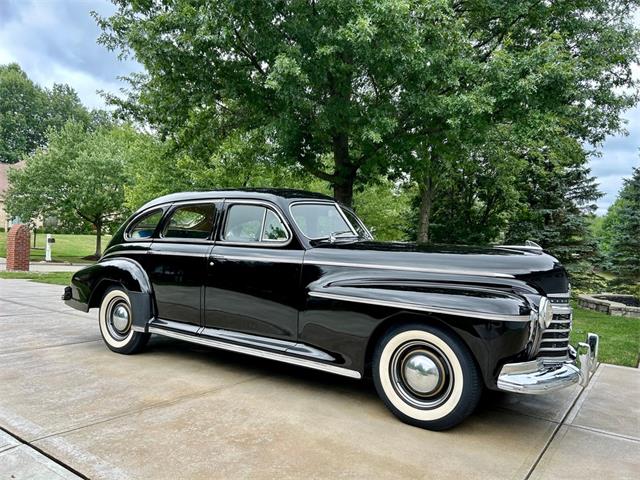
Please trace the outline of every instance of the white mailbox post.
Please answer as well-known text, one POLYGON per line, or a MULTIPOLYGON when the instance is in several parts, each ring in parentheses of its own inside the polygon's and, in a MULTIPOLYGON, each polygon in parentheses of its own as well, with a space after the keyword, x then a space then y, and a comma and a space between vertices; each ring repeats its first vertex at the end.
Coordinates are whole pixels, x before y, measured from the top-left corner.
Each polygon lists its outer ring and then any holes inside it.
POLYGON ((55 243, 55 239, 52 234, 47 234, 46 236, 45 253, 45 261, 50 262, 52 261, 52 254, 51 256, 53 242, 54 243, 55 243))

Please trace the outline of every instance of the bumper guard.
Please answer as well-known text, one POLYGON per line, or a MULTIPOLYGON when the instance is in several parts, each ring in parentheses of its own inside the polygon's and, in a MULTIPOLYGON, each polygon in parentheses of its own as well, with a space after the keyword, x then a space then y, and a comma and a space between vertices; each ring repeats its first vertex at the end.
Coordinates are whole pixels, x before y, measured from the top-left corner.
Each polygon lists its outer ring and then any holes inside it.
POLYGON ((598 364, 597 360, 599 339, 598 335, 588 332, 586 341, 578 344, 577 351, 569 346, 570 360, 561 363, 553 362, 543 359, 538 359, 526 362, 505 364, 500 372, 497 383, 498 388, 505 391, 528 394, 542 394, 570 386, 577 383, 584 387, 588 384, 598 364))

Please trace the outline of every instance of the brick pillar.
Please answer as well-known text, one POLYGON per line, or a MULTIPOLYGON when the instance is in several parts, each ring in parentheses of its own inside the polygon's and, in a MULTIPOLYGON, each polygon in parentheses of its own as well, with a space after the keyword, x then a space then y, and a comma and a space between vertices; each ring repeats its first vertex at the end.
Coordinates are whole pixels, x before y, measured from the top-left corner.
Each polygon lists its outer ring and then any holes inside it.
POLYGON ((10 228, 7 238, 7 262, 6 267, 8 271, 29 271, 30 247, 30 230, 25 224, 15 224, 10 228))

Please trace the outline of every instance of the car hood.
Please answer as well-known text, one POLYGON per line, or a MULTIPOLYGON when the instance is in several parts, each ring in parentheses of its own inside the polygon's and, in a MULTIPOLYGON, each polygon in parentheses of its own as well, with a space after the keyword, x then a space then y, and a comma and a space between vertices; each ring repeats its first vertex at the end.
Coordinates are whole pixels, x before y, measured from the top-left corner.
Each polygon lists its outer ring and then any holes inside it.
POLYGON ((449 276, 469 276, 499 278, 512 278, 524 281, 548 293, 559 293, 568 291, 568 278, 565 270, 556 258, 544 252, 537 250, 496 247, 481 247, 438 245, 420 245, 414 243, 361 241, 355 242, 318 243, 306 253, 305 262, 339 266, 341 264, 353 267, 362 266, 369 269, 378 267, 385 270, 423 271, 429 273, 449 276))

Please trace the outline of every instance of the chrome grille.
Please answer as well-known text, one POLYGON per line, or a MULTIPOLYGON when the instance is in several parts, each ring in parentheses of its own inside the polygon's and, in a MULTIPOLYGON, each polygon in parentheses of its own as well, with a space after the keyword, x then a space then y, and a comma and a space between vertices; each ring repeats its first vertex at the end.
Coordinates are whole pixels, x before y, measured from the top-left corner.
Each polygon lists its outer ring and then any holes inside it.
POLYGON ((568 358, 569 339, 572 323, 572 310, 569 304, 569 295, 563 296, 550 296, 553 313, 553 318, 549 327, 543 331, 538 352, 538 358, 560 359, 568 358))

